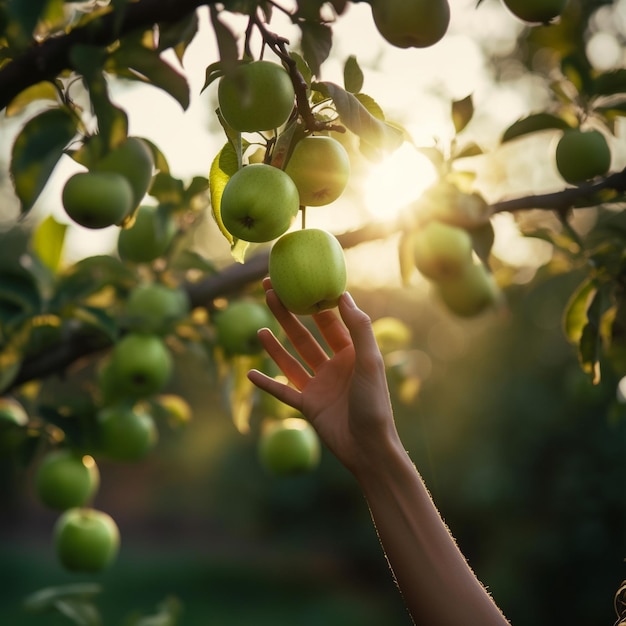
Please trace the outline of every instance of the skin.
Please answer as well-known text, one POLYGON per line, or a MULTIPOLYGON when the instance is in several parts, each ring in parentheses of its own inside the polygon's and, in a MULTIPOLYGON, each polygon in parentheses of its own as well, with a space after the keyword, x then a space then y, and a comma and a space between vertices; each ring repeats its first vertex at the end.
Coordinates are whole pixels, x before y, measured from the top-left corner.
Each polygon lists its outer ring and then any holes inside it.
POLYGON ((506 626, 507 621, 471 570, 436 508, 423 481, 404 448, 395 427, 382 356, 376 344, 370 318, 358 308, 347 291, 339 300, 339 317, 332 311, 323 311, 312 316, 331 353, 330 356, 299 320, 284 308, 266 278, 264 284, 268 304, 301 359, 292 356, 268 329, 259 330, 259 337, 267 352, 284 373, 291 385, 284 384, 256 370, 249 371, 249 379, 260 388, 303 413, 326 445, 358 481, 367 502, 383 548, 414 623, 432 626, 456 626, 460 624, 479 624, 483 626, 506 626))

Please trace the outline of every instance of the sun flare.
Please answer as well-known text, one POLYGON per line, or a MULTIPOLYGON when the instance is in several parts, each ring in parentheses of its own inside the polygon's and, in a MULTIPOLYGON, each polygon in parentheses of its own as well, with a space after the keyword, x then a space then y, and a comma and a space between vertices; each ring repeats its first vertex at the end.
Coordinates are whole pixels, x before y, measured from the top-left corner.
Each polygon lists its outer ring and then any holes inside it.
POLYGON ((366 208, 377 218, 394 218, 401 209, 418 198, 426 188, 433 184, 437 177, 436 169, 429 159, 406 142, 397 150, 383 161, 372 166, 367 179, 364 184, 364 195, 366 208))

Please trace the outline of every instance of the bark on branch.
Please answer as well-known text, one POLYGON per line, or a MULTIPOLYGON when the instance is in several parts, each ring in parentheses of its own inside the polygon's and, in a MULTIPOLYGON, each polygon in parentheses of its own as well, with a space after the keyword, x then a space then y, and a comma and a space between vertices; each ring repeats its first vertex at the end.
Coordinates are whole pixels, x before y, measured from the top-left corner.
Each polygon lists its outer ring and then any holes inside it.
POLYGON ((23 90, 42 81, 52 81, 63 71, 73 69, 70 59, 70 51, 76 44, 103 46, 108 46, 124 35, 140 28, 147 28, 156 23, 173 23, 179 21, 201 6, 215 4, 218 0, 141 0, 127 4, 120 15, 118 11, 113 11, 82 26, 74 29, 65 35, 52 37, 39 44, 35 43, 20 56, 0 68, 0 111, 4 110, 9 103, 23 90))

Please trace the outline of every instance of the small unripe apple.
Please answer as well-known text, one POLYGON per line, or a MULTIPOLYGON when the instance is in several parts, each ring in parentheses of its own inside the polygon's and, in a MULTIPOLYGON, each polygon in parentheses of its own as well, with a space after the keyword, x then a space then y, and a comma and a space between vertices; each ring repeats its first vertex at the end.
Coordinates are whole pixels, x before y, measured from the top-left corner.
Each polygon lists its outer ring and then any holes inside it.
POLYGON ((137 461, 145 457, 156 445, 158 438, 158 431, 152 416, 140 408, 123 405, 118 405, 102 409, 98 414, 98 427, 100 450, 108 458, 120 461, 137 461))
POLYGON ((285 307, 293 313, 301 315, 311 314, 337 306, 339 298, 346 290, 347 274, 344 254, 340 243, 332 234, 320 229, 305 229, 285 234, 276 241, 271 250, 269 260, 269 274, 274 290, 285 307))
POLYGON ((381 35, 391 44, 397 47, 404 48, 414 47, 419 48, 429 47, 441 40, 447 31, 450 20, 450 8, 447 0, 371 0, 372 15, 376 26, 381 35))
POLYGON ((122 175, 128 180, 133 192, 132 208, 137 207, 148 191, 151 183, 154 171, 154 157, 147 143, 139 137, 129 137, 127 140, 109 152, 98 162, 94 166, 94 171, 114 172, 122 175))
POLYGON ((222 220, 227 230, 236 238, 250 242, 267 242, 277 238, 288 230, 298 212, 300 205, 298 190, 290 176, 280 169, 267 164, 254 164, 243 167, 230 178, 223 191, 220 208, 222 220))
POLYGON ((70 571, 91 573, 103 570, 113 562, 119 552, 120 534, 117 525, 110 515, 101 511, 90 508, 71 508, 64 512, 58 519, 54 528, 54 542, 57 555, 64 567, 70 571))
POLYGON ((150 396, 162 390, 171 376, 173 365, 169 350, 161 338, 157 335, 132 332, 123 337, 113 348, 107 368, 108 384, 112 386, 114 390, 120 397, 139 398, 150 396))
POLYGON ((565 132, 559 141, 556 148, 556 161, 557 169, 564 180, 572 184, 578 184, 599 176, 605 175, 609 170, 611 162, 611 152, 605 137, 600 131, 592 130, 571 129, 565 132))
POLYGON ((398 318, 390 316, 386 316, 378 318, 372 322, 372 328, 378 347, 383 355, 406 348, 411 341, 412 333, 408 325, 398 318))
POLYGON ((339 198, 346 186, 350 175, 350 161, 348 153, 341 143, 329 136, 308 136, 298 142, 295 146, 284 171, 294 180, 299 193, 300 204, 306 206, 320 206, 329 204, 339 198))
POLYGON ((281 65, 268 61, 262 60, 242 64, 232 73, 221 78, 218 87, 218 97, 219 107, 223 117, 232 128, 241 132, 253 132, 271 130, 279 127, 286 122, 294 107, 295 94, 293 85, 285 69, 281 65))
POLYGON ((265 424, 262 430, 258 446, 258 452, 261 464, 271 473, 282 476, 298 474, 310 471, 318 465, 321 454, 321 447, 317 433, 305 419, 295 417, 271 421, 265 424))
POLYGON ((0 423, 9 423, 18 426, 25 426, 28 422, 28 415, 22 404, 14 398, 6 397, 0 397, 0 423))
POLYGON ((134 223, 128 228, 123 228, 118 235, 117 249, 121 260, 136 263, 149 263, 166 253, 176 233, 176 225, 172 217, 159 211, 157 207, 143 204, 137 211, 134 223))
POLYGON ((413 234, 413 256, 416 267, 421 274, 432 280, 441 280, 461 275, 468 264, 472 263, 472 240, 470 234, 464 229, 436 220, 432 220, 413 234))
POLYGON ((521 20, 530 23, 538 24, 539 23, 549 23, 561 14, 565 8, 568 0, 503 0, 504 4, 509 10, 514 15, 521 20))
POLYGON ((215 326, 217 333, 217 339, 219 344, 228 355, 250 355, 262 352, 262 347, 257 336, 258 329, 273 326, 273 319, 266 306, 252 300, 240 300, 232 303, 224 310, 215 313, 215 326))
POLYGON ((102 229, 119 223, 129 214, 133 207, 133 193, 130 183, 120 174, 112 172, 90 172, 77 173, 71 176, 65 184, 62 193, 62 202, 67 215, 76 223, 89 229, 102 229))
POLYGON ((65 510, 69 508, 84 506, 93 498, 99 486, 100 476, 95 460, 91 456, 80 454, 68 449, 59 449, 48 453, 39 464, 35 476, 35 490, 40 501, 48 508, 58 510, 65 510))
POLYGON ((125 310, 129 327, 148 332, 157 332, 166 331, 172 323, 177 321, 184 317, 189 311, 189 298, 183 289, 171 287, 157 283, 139 285, 131 291, 127 300, 125 310))
POLYGON ((484 312, 496 304, 498 297, 498 288, 493 277, 484 264, 477 261, 467 265, 461 275, 435 283, 437 293, 447 308, 453 313, 461 317, 472 317, 484 312))

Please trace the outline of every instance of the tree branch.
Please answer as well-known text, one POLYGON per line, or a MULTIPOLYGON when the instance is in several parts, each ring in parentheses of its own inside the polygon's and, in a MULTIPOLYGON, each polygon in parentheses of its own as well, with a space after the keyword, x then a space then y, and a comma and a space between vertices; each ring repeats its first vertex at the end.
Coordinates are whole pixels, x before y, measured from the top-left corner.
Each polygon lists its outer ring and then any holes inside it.
POLYGON ((62 71, 74 69, 69 58, 72 47, 79 44, 101 46, 108 46, 124 35, 140 28, 147 28, 156 23, 172 23, 180 20, 200 6, 215 4, 218 0, 140 0, 136 2, 131 2, 123 8, 121 16, 118 11, 113 11, 72 30, 66 35, 50 37, 40 44, 35 42, 20 56, 0 68, 0 111, 5 109, 8 104, 23 90, 42 81, 53 81, 62 71))
POLYGON ((557 192, 522 197, 501 201, 491 205, 492 213, 511 212, 534 209, 542 209, 553 210, 563 214, 574 208, 580 208, 597 206, 603 202, 602 192, 613 190, 622 194, 626 193, 626 168, 620 172, 612 174, 597 182, 585 184, 577 187, 569 187, 557 192))

